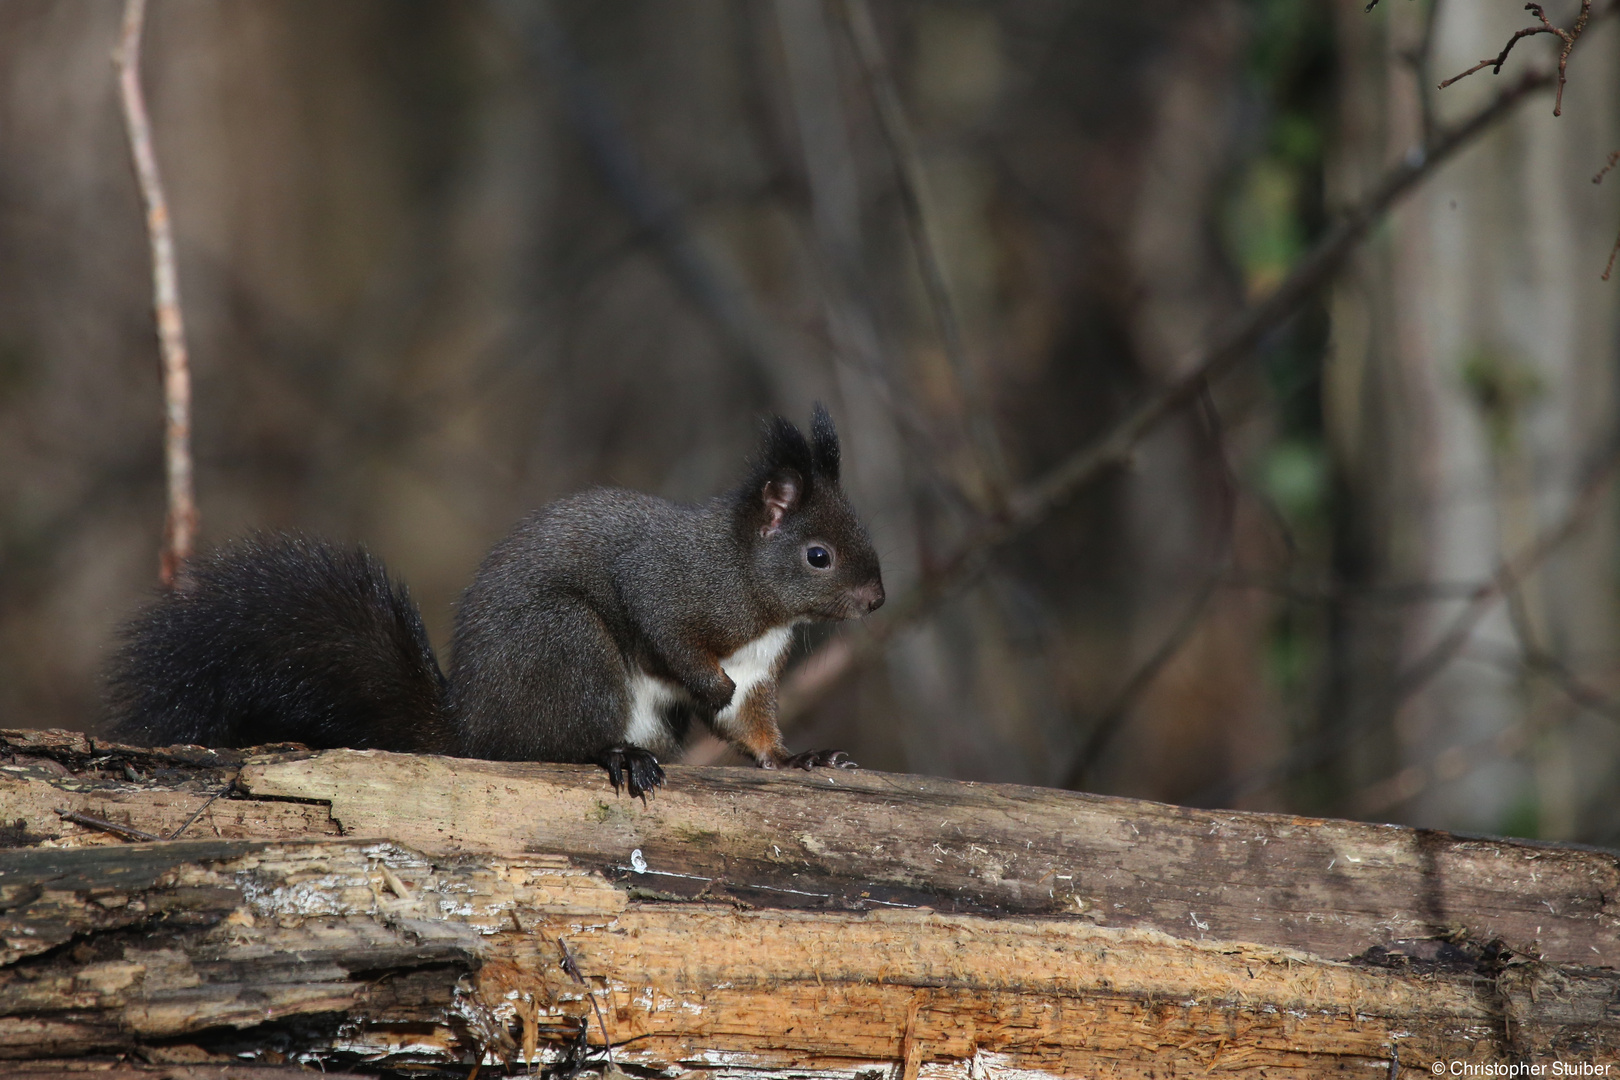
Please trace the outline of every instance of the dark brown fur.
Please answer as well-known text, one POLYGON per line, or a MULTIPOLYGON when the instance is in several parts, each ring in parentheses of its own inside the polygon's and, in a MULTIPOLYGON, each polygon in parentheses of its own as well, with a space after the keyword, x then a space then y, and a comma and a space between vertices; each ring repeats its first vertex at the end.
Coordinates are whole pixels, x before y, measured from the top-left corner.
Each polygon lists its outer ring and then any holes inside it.
MULTIPOLYGON (((626 490, 598 489, 555 502, 530 516, 489 554, 458 606, 449 683, 441 677, 414 605, 373 558, 296 537, 253 537, 197 563, 188 589, 165 596, 132 623, 113 669, 112 699, 121 734, 142 741, 241 745, 288 740, 319 747, 359 746, 498 759, 632 763, 632 792, 662 778, 646 747, 626 748, 631 679, 643 674, 680 691, 666 709, 666 744, 676 743, 693 718, 712 724, 736 691, 719 661, 768 631, 806 620, 860 617, 883 602, 878 556, 839 487, 840 451, 831 420, 818 405, 808 440, 785 419, 768 423, 759 455, 736 490, 701 505, 682 505, 626 490)), ((833 754, 787 756, 775 726, 775 671, 752 689, 726 735, 763 765, 833 763, 833 754)))

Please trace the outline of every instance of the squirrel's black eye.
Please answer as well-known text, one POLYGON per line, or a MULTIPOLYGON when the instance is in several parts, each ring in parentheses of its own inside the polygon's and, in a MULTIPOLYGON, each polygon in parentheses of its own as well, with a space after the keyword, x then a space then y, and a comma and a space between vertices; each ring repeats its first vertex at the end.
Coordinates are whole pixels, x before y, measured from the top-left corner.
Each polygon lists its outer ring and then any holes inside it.
POLYGON ((819 569, 828 569, 832 564, 833 559, 831 552, 826 548, 820 545, 811 545, 805 551, 806 561, 813 567, 819 569))

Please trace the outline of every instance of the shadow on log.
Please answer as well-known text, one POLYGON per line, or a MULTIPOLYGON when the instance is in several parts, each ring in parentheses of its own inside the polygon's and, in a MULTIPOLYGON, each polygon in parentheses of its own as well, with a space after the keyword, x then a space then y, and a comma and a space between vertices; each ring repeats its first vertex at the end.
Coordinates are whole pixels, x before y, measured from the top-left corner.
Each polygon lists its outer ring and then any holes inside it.
POLYGON ((604 1029, 618 1067, 635 1075, 908 1077, 1179 1076, 1218 1070, 1269 1076, 1393 1075, 1451 1061, 1604 1066, 1620 1058, 1620 865, 1612 852, 1273 815, 1194 810, 1056 791, 863 772, 774 773, 732 768, 671 768, 669 786, 646 804, 613 795, 599 769, 340 751, 318 753, 130 749, 59 732, 5 732, 0 810, 12 847, 0 855, 0 1073, 57 1075, 100 1056, 128 1075, 277 1075, 248 1065, 447 1075, 603 1065, 604 1029), (164 837, 197 815, 182 839, 138 844, 58 816, 63 811, 164 837))

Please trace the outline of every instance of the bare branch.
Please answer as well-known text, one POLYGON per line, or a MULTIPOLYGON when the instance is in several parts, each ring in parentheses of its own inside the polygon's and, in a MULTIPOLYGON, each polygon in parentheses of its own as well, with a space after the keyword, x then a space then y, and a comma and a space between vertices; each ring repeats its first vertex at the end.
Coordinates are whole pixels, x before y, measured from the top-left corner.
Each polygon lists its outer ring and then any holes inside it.
POLYGON ((1424 144, 1432 143, 1437 125, 1435 105, 1430 72, 1436 34, 1443 0, 1430 0, 1424 13, 1422 28, 1416 44, 1403 56, 1411 66, 1416 81, 1424 144))
MULTIPOLYGON (((1620 444, 1615 445, 1591 468, 1570 510, 1558 525, 1540 534, 1535 541, 1500 565, 1489 581, 1479 586, 1439 640, 1431 648, 1392 679, 1386 691, 1369 709, 1393 712, 1452 662, 1470 641, 1479 624, 1501 598, 1589 523, 1620 463, 1620 444)), ((1193 802, 1198 805, 1224 804, 1243 795, 1268 786, 1308 768, 1366 737, 1375 727, 1369 723, 1351 723, 1294 748, 1281 761, 1206 789, 1193 802)))
POLYGON ((896 635, 977 578, 996 552, 1033 529, 1084 487, 1128 460, 1137 444, 1159 424, 1197 398, 1202 389, 1244 360, 1267 335, 1287 322, 1314 293, 1331 280, 1364 237, 1401 197, 1429 176, 1437 167, 1504 117, 1530 95, 1554 85, 1553 75, 1529 72, 1462 123, 1439 133, 1427 149, 1417 149, 1391 169, 1362 202, 1346 211, 1276 289, 1223 330, 1204 353, 1180 368, 1186 374, 1151 394, 1098 439, 1069 456, 1039 479, 1013 492, 1005 515, 983 523, 954 551, 906 593, 889 602, 881 621, 833 641, 827 658, 813 658, 786 681, 780 707, 783 718, 795 717, 857 666, 881 652, 896 635))
POLYGON ((583 146, 608 191, 640 231, 651 238, 672 280, 715 328, 734 354, 754 369, 777 403, 794 401, 798 378, 778 327, 764 313, 731 264, 696 233, 680 200, 648 172, 594 75, 578 55, 549 4, 510 2, 504 6, 513 23, 523 32, 540 69, 554 78, 568 123, 583 146))
POLYGON ((594 992, 594 986, 581 974, 576 960, 564 939, 559 935, 556 940, 561 956, 561 966, 575 983, 586 988, 592 1007, 602 1031, 605 1052, 608 1064, 613 1066, 613 1045, 594 992))
POLYGON ((945 271, 933 202, 913 133, 887 63, 867 0, 844 0, 844 14, 879 121, 895 165, 900 197, 923 283, 966 416, 968 432, 984 476, 991 510, 1002 511, 1009 486, 1007 467, 981 380, 965 345, 958 311, 945 271))
POLYGON ((147 842, 162 841, 164 837, 142 830, 73 811, 57 809, 56 813, 63 820, 118 836, 124 839, 139 842, 147 842))
POLYGON ((1493 67, 1493 74, 1500 74, 1501 68, 1516 43, 1525 38, 1545 33, 1557 33, 1556 28, 1535 26, 1517 30, 1495 59, 1489 58, 1482 60, 1472 67, 1439 83, 1437 89, 1444 89, 1458 81, 1486 67, 1493 67))
MULTIPOLYGON (((1614 169, 1620 161, 1620 149, 1611 153, 1606 163, 1592 179, 1592 184, 1600 184, 1607 173, 1614 169)), ((1615 243, 1611 250, 1604 272, 1601 276, 1601 281, 1609 281, 1618 255, 1620 257, 1620 235, 1617 235, 1615 243)))
POLYGON ((1525 9, 1537 16, 1538 24, 1518 30, 1511 36, 1495 59, 1484 59, 1472 67, 1438 84, 1440 90, 1486 67, 1492 67, 1494 74, 1499 74, 1513 48, 1520 40, 1542 34, 1552 34, 1562 41, 1557 67, 1557 88, 1553 116, 1561 115, 1562 96, 1566 80, 1567 61, 1574 46, 1590 21, 1592 0, 1581 0, 1580 9, 1571 28, 1566 31, 1549 21, 1542 4, 1533 2, 1525 4, 1525 9))
POLYGON ((189 818, 165 838, 169 840, 176 840, 210 808, 215 801, 234 790, 236 785, 237 776, 233 776, 230 780, 210 796, 189 818))
POLYGON ((1616 150, 1609 155, 1606 163, 1592 179, 1592 183, 1596 185, 1601 183, 1607 173, 1614 169, 1618 162, 1620 164, 1620 150, 1616 150))
MULTIPOLYGON (((1533 718, 1506 727, 1489 739, 1464 746, 1448 746, 1428 766, 1413 764, 1360 790, 1350 801, 1351 811, 1360 816, 1378 814, 1418 796, 1433 783, 1455 780, 1489 761, 1512 757, 1522 752, 1545 722, 1533 718)), ((1620 702, 1583 680, 1559 658, 1534 645, 1521 618, 1516 614, 1513 621, 1520 645, 1516 654, 1506 653, 1492 662, 1505 669, 1547 677, 1580 710, 1620 722, 1620 702)))
POLYGON ((896 379, 880 334, 863 260, 859 171, 850 141, 828 13, 822 5, 793 0, 776 0, 776 24, 786 63, 787 84, 810 195, 811 221, 820 272, 818 276, 825 332, 840 383, 855 375, 863 384, 848 393, 875 396, 904 442, 907 458, 946 501, 969 518, 981 513, 984 501, 970 493, 983 490, 982 470, 974 460, 960 462, 961 455, 949 453, 922 412, 907 381, 896 379))
POLYGON ((1560 658, 1542 649, 1523 650, 1521 662, 1529 672, 1544 676, 1561 690, 1568 699, 1585 711, 1613 720, 1620 720, 1620 701, 1598 689, 1583 679, 1560 658))
MULTIPOLYGON (((1524 751, 1538 731, 1545 728, 1547 710, 1542 710, 1542 719, 1533 718, 1507 726, 1491 738, 1463 746, 1448 746, 1428 765, 1413 764, 1360 790, 1350 801, 1351 811, 1360 816, 1375 815, 1414 798, 1434 783, 1456 780, 1490 761, 1516 756, 1524 751)), ((1548 677, 1578 709, 1612 720, 1620 720, 1620 703, 1580 678, 1563 661, 1535 644, 1521 610, 1512 590, 1508 596, 1519 647, 1515 654, 1505 654, 1491 661, 1503 669, 1548 677)))
POLYGON ((1062 780, 1065 788, 1078 789, 1088 773, 1130 717, 1131 709, 1183 647, 1202 621, 1209 603, 1225 580, 1233 557, 1238 482, 1226 453, 1224 431, 1212 397, 1206 387, 1200 400, 1220 466, 1221 507, 1214 566, 1181 618, 1155 651, 1123 684, 1113 699, 1092 725, 1062 780))
POLYGON ((113 57, 119 72, 120 95, 135 171, 145 206, 153 269, 154 304, 162 356, 165 407, 165 451, 167 510, 159 577, 167 588, 181 580, 195 543, 198 519, 194 495, 193 468, 190 446, 190 377, 170 215, 153 148, 150 127, 139 72, 146 0, 126 0, 121 38, 113 57))
POLYGON ((1291 602, 1308 604, 1419 605, 1470 597, 1479 589, 1479 582, 1447 582, 1352 585, 1344 583, 1314 584, 1299 584, 1283 578, 1230 574, 1221 583, 1228 588, 1264 590, 1291 602))
POLYGON ((1554 684, 1567 698, 1581 708, 1610 719, 1620 719, 1620 704, 1579 677, 1567 664, 1540 641, 1530 614, 1523 589, 1516 583, 1506 589, 1504 594, 1518 650, 1518 666, 1529 674, 1543 677, 1554 684))
POLYGON ((1498 600, 1516 590, 1522 581, 1551 554, 1586 526, 1599 504, 1599 499, 1620 463, 1620 447, 1610 451, 1594 470, 1582 488, 1573 506, 1558 526, 1544 533, 1530 546, 1502 564, 1489 582, 1480 586, 1446 633, 1429 651, 1395 678, 1391 692, 1397 705, 1413 694, 1454 659, 1470 639, 1477 626, 1498 600))
POLYGON ((1210 601, 1218 590, 1227 565, 1222 563, 1208 576, 1175 626, 1152 655, 1130 676, 1092 725, 1064 777, 1062 787, 1078 791, 1091 770, 1129 718, 1131 709, 1183 647, 1202 621, 1210 601))
POLYGON ((1428 765, 1411 765, 1388 777, 1368 785, 1350 798, 1349 811, 1364 818, 1380 814, 1419 795, 1434 783, 1443 783, 1460 779, 1488 761, 1515 756, 1524 750, 1530 739, 1529 725, 1520 723, 1509 726, 1491 738, 1465 746, 1452 746, 1445 749, 1428 765))

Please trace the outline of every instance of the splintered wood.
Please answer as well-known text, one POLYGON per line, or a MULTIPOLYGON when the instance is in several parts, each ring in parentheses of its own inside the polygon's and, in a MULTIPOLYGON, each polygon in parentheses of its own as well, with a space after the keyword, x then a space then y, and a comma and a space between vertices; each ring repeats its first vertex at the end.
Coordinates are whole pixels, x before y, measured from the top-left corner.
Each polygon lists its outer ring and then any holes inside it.
POLYGON ((787 775, 728 769, 671 769, 669 787, 646 805, 614 796, 597 770, 345 752, 190 762, 90 743, 67 751, 12 732, 0 816, 24 845, 0 854, 0 1050, 18 1075, 124 1054, 114 1074, 215 1064, 308 1065, 368 1072, 481 1064, 484 1076, 549 1064, 602 1066, 603 1026, 619 1065, 671 1076, 1166 1077, 1230 1071, 1269 1076, 1428 1074, 1435 1063, 1620 1061, 1620 877, 1609 853, 1266 815, 1211 813, 1065 793, 861 773, 787 775), (225 776, 238 790, 200 816, 194 839, 126 844, 55 815, 60 806, 167 836, 225 776))

